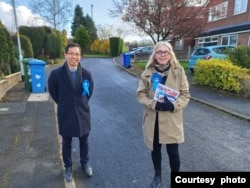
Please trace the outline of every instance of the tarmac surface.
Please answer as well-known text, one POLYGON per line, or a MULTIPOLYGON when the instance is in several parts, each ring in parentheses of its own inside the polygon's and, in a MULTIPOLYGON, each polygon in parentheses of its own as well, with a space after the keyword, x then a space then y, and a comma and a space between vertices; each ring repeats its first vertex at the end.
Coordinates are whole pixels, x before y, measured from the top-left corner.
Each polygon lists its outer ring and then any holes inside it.
MULTIPOLYGON (((24 82, 20 82, 9 90, 3 99, 0 103, 0 187, 5 188, 9 187, 13 188, 32 187, 51 187, 55 188, 70 187, 74 187, 74 183, 65 183, 63 176, 63 166, 61 160, 61 142, 56 127, 58 126, 51 126, 56 124, 56 116, 54 107, 54 103, 50 98, 48 93, 36 94, 31 93, 25 89, 24 82)), ((207 105, 212 106, 218 109, 243 119, 250 120, 250 100, 215 89, 200 86, 193 83, 191 73, 186 73, 190 82, 190 87, 191 99, 207 105)), ((114 58, 114 64, 133 75, 138 77, 139 73, 134 70, 133 66, 125 69, 122 57, 114 58)))

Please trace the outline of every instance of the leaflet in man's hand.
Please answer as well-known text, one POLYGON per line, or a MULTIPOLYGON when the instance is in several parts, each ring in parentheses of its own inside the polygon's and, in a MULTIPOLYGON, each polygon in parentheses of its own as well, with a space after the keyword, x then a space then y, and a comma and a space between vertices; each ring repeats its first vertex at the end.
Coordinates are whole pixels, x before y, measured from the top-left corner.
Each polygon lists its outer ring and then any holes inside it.
POLYGON ((167 97, 169 101, 174 102, 178 97, 180 93, 180 92, 173 89, 169 87, 159 83, 157 86, 156 90, 155 91, 154 100, 158 101, 159 102, 164 102, 164 96, 166 96, 167 97))

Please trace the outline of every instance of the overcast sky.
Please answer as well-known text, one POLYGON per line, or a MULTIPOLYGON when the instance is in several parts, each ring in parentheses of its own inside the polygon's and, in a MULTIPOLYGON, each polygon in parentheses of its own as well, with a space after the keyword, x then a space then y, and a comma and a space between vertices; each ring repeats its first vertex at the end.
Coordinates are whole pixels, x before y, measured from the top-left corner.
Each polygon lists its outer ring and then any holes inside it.
MULTIPOLYGON (((91 18, 93 12, 93 19, 96 26, 104 24, 115 26, 119 26, 122 22, 120 20, 109 17, 109 9, 113 8, 112 0, 71 0, 74 4, 73 7, 78 4, 79 4, 83 11, 84 17, 88 14, 91 18), (91 9, 91 5, 93 5, 92 12, 91 9)), ((42 19, 39 19, 40 16, 35 14, 29 9, 29 5, 31 0, 15 0, 15 4, 17 17, 18 26, 36 26, 47 25, 42 19)), ((13 10, 12 5, 12 0, 0 0, 0 19, 1 21, 9 31, 16 32, 16 27, 15 23, 13 10)), ((125 40, 139 40, 140 37, 133 33, 127 35, 125 40)), ((71 30, 71 22, 65 29, 67 30, 68 36, 70 36, 71 30)), ((72 10, 72 15, 74 15, 74 7, 72 10)), ((130 28, 127 25, 126 28, 130 28)), ((124 25, 120 27, 124 27, 124 25)), ((73 21, 73 16, 72 19, 73 21)))
MULTIPOLYGON (((100 0, 72 0, 74 4, 74 6, 73 7, 77 4, 79 4, 82 8, 84 16, 89 15, 90 17, 93 16, 93 19, 96 25, 103 24, 107 24, 111 25, 115 23, 113 18, 110 17, 108 9, 113 9, 112 0, 106 0, 100 4, 100 0), (91 4, 93 5, 92 10, 91 12, 91 4)), ((17 21, 19 26, 22 25, 28 25, 28 26, 32 25, 36 26, 41 25, 39 24, 44 25, 44 22, 40 19, 38 19, 40 15, 35 15, 29 8, 29 2, 33 0, 15 0, 15 4, 17 16, 17 21)), ((12 6, 12 0, 0 0, 0 18, 1 20, 8 29, 12 31, 15 31, 15 24, 13 11, 12 6)), ((74 7, 72 13, 72 15, 74 14, 74 7)))

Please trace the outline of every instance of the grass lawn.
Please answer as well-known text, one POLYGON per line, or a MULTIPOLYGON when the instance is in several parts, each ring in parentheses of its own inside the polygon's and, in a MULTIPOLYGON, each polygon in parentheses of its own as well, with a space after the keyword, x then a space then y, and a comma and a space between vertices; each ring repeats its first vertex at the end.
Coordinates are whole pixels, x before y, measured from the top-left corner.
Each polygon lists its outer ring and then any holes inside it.
POLYGON ((179 61, 181 65, 184 69, 188 69, 188 61, 186 60, 181 60, 179 61))

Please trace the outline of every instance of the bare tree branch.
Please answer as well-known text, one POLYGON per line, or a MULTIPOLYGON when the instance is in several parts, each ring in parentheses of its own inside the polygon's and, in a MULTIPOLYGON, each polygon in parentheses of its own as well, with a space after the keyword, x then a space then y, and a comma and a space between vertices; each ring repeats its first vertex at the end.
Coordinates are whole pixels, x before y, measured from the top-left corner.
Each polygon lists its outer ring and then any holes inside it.
POLYGON ((68 0, 46 0, 48 1, 40 0, 34 0, 30 2, 30 6, 33 12, 40 15, 44 20, 52 25, 54 29, 56 29, 61 26, 62 27, 68 24, 70 21, 72 17, 72 1, 68 0))
POLYGON ((121 17, 124 22, 131 23, 135 24, 136 28, 140 31, 148 35, 155 42, 162 40, 167 40, 176 41, 181 39, 185 37, 190 37, 195 36, 201 32, 206 22, 209 9, 208 3, 211 7, 211 4, 216 0, 150 0, 113 0, 114 9, 110 10, 109 11, 111 17, 121 17))

